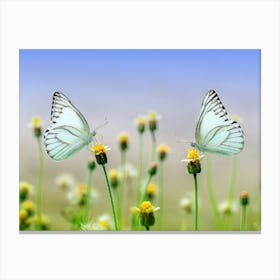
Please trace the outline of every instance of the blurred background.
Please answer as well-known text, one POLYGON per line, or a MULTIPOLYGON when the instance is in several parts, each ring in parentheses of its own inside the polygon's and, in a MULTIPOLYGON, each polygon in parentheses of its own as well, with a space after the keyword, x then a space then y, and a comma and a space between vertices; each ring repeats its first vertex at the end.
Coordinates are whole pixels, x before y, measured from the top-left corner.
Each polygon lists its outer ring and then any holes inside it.
MULTIPOLYGON (((237 115, 245 135, 245 149, 237 156, 238 168, 234 197, 238 208, 233 220, 234 228, 238 230, 240 218, 239 198, 242 191, 248 191, 250 198, 248 210, 248 230, 260 230, 260 200, 261 196, 260 159, 260 69, 261 55, 260 50, 179 50, 20 50, 20 94, 20 181, 27 181, 37 187, 39 161, 37 144, 32 131, 28 126, 34 116, 42 118, 44 130, 49 126, 53 92, 59 91, 65 94, 86 118, 92 130, 101 125, 106 117, 109 122, 97 130, 98 137, 111 149, 108 153, 108 169, 119 167, 120 155, 117 138, 118 134, 125 131, 129 134, 129 148, 127 156, 130 167, 137 169, 138 135, 135 120, 139 115, 147 115, 151 109, 161 116, 156 133, 157 144, 168 144, 170 151, 164 165, 164 211, 163 222, 165 230, 181 230, 186 214, 180 205, 180 200, 189 193, 193 192, 193 177, 186 173, 186 163, 180 161, 186 157, 190 142, 194 141, 195 129, 202 101, 207 91, 211 89, 216 90, 229 115, 237 115)), ((70 204, 66 193, 55 184, 56 178, 63 174, 70 174, 77 184, 87 182, 87 162, 91 154, 87 147, 69 159, 58 162, 52 160, 44 153, 45 170, 42 211, 51 219, 51 230, 69 230, 70 226, 60 213, 70 204)), ((228 198, 232 168, 232 157, 212 155, 212 175, 214 192, 218 203, 228 198)), ((204 230, 213 230, 214 219, 206 184, 206 161, 202 159, 202 171, 198 176, 200 207, 199 229, 204 230)), ((91 209, 94 217, 106 213, 112 214, 102 169, 98 167, 93 174, 93 186, 99 197, 92 205, 91 209)), ((126 185, 124 204, 128 214, 130 206, 135 206, 136 178, 132 177, 126 185)), ((144 134, 143 179, 146 180, 146 171, 151 158, 151 136, 148 129, 144 134)), ((193 215, 188 215, 188 229, 193 229, 193 215)), ((158 182, 156 176, 153 181, 158 182)))

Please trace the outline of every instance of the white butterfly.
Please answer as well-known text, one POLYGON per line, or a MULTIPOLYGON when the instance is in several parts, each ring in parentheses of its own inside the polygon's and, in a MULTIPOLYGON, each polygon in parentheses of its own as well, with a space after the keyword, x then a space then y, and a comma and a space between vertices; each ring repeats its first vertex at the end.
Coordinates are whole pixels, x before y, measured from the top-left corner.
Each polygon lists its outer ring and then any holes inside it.
POLYGON ((88 124, 86 120, 82 114, 71 102, 65 95, 59 92, 55 92, 53 96, 51 114, 51 122, 49 128, 45 130, 44 137, 44 142, 46 151, 51 158, 55 160, 62 160, 67 159, 87 145, 91 142, 96 133, 95 131, 91 132, 88 124))
POLYGON ((237 154, 241 152, 244 146, 244 135, 242 130, 240 126, 236 121, 230 120, 224 107, 217 94, 214 90, 210 90, 206 95, 202 103, 202 106, 197 124, 195 134, 196 142, 191 145, 197 147, 200 151, 232 156, 237 154))

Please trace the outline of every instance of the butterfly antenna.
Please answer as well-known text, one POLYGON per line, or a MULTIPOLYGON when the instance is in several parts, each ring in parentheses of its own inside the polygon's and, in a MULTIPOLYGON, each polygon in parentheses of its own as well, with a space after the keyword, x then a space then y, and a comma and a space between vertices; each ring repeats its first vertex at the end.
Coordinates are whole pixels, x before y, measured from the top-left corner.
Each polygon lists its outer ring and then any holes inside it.
POLYGON ((108 124, 109 122, 106 116, 103 121, 99 124, 100 125, 96 127, 95 130, 95 131, 104 126, 108 124))

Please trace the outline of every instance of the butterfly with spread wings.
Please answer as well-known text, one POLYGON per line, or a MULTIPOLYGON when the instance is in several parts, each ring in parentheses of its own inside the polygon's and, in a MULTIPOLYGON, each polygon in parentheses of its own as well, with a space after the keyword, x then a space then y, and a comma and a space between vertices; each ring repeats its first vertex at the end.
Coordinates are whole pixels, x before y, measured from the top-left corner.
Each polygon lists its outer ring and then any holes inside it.
POLYGON ((236 155, 241 152, 244 146, 244 134, 240 126, 237 122, 230 119, 229 118, 225 108, 222 103, 218 95, 214 90, 207 91, 207 93, 202 103, 202 106, 197 124, 196 129, 195 135, 196 143, 192 143, 192 146, 197 147, 200 151, 231 156, 236 155))
POLYGON ((87 145, 91 142, 96 133, 95 131, 91 132, 88 124, 85 118, 82 114, 71 102, 65 95, 59 92, 55 92, 53 96, 51 112, 51 121, 50 125, 46 130, 44 134, 44 143, 46 151, 51 158, 58 161, 66 159, 70 157, 87 145))

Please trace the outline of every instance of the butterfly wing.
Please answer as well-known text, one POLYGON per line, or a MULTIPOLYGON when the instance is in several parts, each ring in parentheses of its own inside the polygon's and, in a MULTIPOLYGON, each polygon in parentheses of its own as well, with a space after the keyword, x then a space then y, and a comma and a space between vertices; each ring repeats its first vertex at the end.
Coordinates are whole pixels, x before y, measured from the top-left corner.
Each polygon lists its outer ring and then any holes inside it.
POLYGON ((65 95, 59 92, 55 92, 53 95, 52 107, 51 112, 51 123, 49 127, 45 132, 44 137, 44 142, 46 150, 48 154, 52 159, 57 160, 63 160, 68 158, 80 150, 91 141, 93 134, 90 133, 89 125, 84 117, 81 113, 71 102, 65 95))
POLYGON ((242 130, 239 124, 235 121, 230 120, 226 111, 216 92, 214 90, 210 90, 206 95, 202 103, 202 107, 200 113, 199 119, 197 124, 195 136, 196 140, 196 144, 198 148, 202 151, 226 155, 235 155, 241 152, 243 148, 244 144, 244 135, 242 130))

